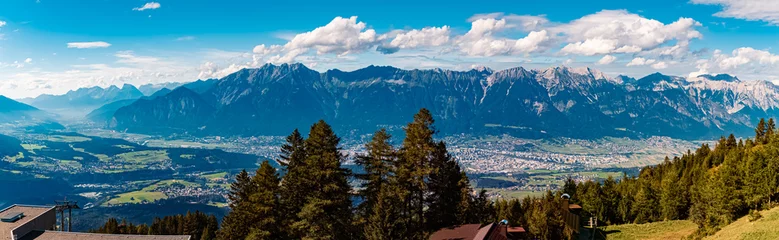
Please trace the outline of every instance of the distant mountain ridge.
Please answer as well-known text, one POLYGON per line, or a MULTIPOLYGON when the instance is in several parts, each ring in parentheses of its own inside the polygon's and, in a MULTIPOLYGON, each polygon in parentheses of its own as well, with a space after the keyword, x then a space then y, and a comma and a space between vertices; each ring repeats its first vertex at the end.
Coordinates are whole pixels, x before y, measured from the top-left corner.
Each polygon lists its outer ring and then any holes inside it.
POLYGON ((52 95, 46 94, 33 98, 29 98, 21 99, 20 101, 42 109, 86 108, 95 108, 114 101, 129 99, 136 99, 145 95, 134 86, 129 84, 125 84, 120 88, 113 85, 106 88, 99 87, 81 88, 76 90, 72 90, 62 95, 52 95))
POLYGON ((0 123, 5 123, 20 122, 26 125, 33 125, 41 123, 52 123, 55 125, 60 125, 51 121, 52 116, 49 114, 34 107, 0 95, 0 123))
POLYGON ((182 85, 185 83, 172 83, 146 84, 137 87, 131 84, 124 84, 120 87, 113 85, 105 88, 97 86, 73 90, 61 95, 44 94, 34 98, 27 98, 18 100, 41 109, 82 109, 93 110, 107 104, 122 100, 137 99, 146 96, 151 96, 163 89, 173 89, 182 85))
POLYGON ((656 73, 636 80, 625 76, 610 78, 597 70, 586 68, 555 67, 541 70, 530 70, 519 67, 496 71, 487 68, 459 71, 438 69, 424 70, 406 70, 385 66, 372 66, 348 72, 335 69, 320 73, 300 64, 265 65, 259 68, 240 70, 221 79, 204 81, 177 89, 153 100, 138 101, 118 109, 110 120, 112 128, 123 131, 146 133, 185 132, 198 135, 285 135, 294 128, 305 129, 318 119, 325 119, 338 130, 354 132, 371 132, 382 126, 401 126, 408 121, 407 117, 423 107, 430 109, 438 120, 439 130, 445 134, 507 134, 526 137, 564 136, 582 138, 609 136, 640 136, 659 135, 690 139, 718 136, 724 133, 723 129, 748 134, 756 118, 776 116, 779 105, 779 88, 767 81, 741 81, 729 75, 703 76, 694 81, 656 73))

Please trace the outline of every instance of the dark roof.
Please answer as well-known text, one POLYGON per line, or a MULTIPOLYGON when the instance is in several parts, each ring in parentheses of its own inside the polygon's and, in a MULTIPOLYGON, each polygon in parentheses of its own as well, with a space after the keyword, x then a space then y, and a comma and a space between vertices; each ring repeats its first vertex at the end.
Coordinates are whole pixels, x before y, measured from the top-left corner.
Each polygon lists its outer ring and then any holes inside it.
POLYGON ((432 234, 429 240, 470 240, 474 238, 481 228, 481 224, 468 224, 466 225, 462 225, 446 228, 439 230, 432 234))
POLYGON ((53 211, 54 207, 52 206, 44 206, 22 205, 13 205, 5 209, 0 210, 0 215, 4 216, 10 213, 16 214, 20 213, 23 214, 22 217, 11 222, 6 222, 4 221, 0 222, 0 238, 4 239, 8 239, 12 237, 12 233, 14 229, 27 223, 31 221, 40 215, 48 211, 53 211))
POLYGON ((47 231, 32 231, 19 240, 189 240, 191 236, 179 235, 133 235, 111 234, 84 233, 74 232, 47 231))
POLYGON ((508 233, 524 233, 527 231, 522 227, 509 227, 507 230, 508 233))

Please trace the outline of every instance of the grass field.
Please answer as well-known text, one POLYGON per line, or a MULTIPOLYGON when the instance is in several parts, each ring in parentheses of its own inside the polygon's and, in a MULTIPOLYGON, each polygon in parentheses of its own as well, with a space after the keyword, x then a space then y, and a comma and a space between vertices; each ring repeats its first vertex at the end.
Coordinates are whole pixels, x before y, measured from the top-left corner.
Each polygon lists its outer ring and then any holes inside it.
POLYGON ((152 202, 161 199, 165 199, 168 197, 164 193, 160 192, 150 191, 152 192, 142 191, 135 191, 121 194, 120 193, 117 197, 110 200, 106 203, 111 205, 133 203, 152 202))
POLYGON ((195 187, 200 186, 199 184, 187 181, 181 180, 163 180, 147 186, 139 190, 120 194, 106 202, 106 205, 129 204, 141 203, 145 201, 148 202, 152 202, 161 199, 167 199, 167 195, 157 189, 161 187, 166 186, 174 184, 181 184, 187 187, 195 187))
MULTIPOLYGON (((682 239, 686 236, 692 234, 697 228, 696 224, 691 221, 685 220, 678 220, 674 221, 666 221, 644 224, 629 224, 610 226, 601 229, 606 233, 605 239, 601 234, 596 235, 596 239, 621 240, 671 240, 682 239)), ((588 239, 589 234, 582 234, 579 239, 588 239)))
POLYGON ((218 173, 206 174, 200 176, 210 181, 215 181, 213 180, 224 178, 227 176, 227 172, 216 172, 218 173))
POLYGON ((75 142, 83 142, 92 140, 89 138, 78 136, 73 136, 55 135, 50 135, 52 136, 48 136, 48 141, 55 142, 64 142, 68 143, 75 142))
POLYGON ((491 193, 501 194, 499 195, 504 199, 521 199, 527 196, 536 196, 536 197, 544 195, 547 192, 543 191, 528 191, 514 190, 510 190, 495 188, 484 188, 484 190, 486 190, 491 193))
POLYGON ((128 152, 116 155, 116 158, 124 162, 131 163, 144 164, 162 161, 169 160, 171 159, 168 156, 167 151, 163 150, 153 151, 142 151, 128 152))
POLYGON ((748 222, 748 216, 743 217, 723 228, 714 235, 704 238, 708 240, 719 239, 739 239, 760 240, 779 239, 779 207, 763 211, 760 212, 763 217, 753 222, 748 222))
POLYGON ((31 144, 21 144, 22 147, 26 150, 34 154, 35 154, 35 150, 39 150, 47 147, 43 145, 31 144))

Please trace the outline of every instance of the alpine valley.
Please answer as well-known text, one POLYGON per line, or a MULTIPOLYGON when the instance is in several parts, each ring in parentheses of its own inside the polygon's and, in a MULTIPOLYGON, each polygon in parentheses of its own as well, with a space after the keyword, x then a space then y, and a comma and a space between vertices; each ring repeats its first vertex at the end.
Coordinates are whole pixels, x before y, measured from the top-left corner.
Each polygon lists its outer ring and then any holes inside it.
POLYGON ((755 80, 743 81, 731 75, 704 75, 691 79, 654 73, 637 79, 621 75, 613 77, 591 68, 556 67, 536 70, 519 67, 500 70, 481 68, 464 71, 437 69, 409 70, 386 66, 372 66, 348 72, 335 69, 319 73, 301 64, 266 64, 259 68, 243 69, 219 79, 198 80, 193 82, 80 88, 61 95, 47 95, 17 100, 0 97, 0 140, 4 143, 0 149, 0 190, 18 194, 0 196, 0 207, 15 202, 42 204, 66 197, 80 201, 86 209, 78 213, 81 220, 75 228, 81 230, 93 229, 110 217, 125 218, 132 222, 148 223, 163 208, 170 215, 194 209, 221 216, 227 212, 230 181, 244 169, 254 169, 267 159, 275 166, 286 136, 295 129, 306 135, 311 125, 323 118, 342 139, 340 147, 346 159, 345 166, 358 173, 364 171, 355 164, 355 159, 366 152, 364 144, 378 128, 385 128, 396 145, 403 141, 405 126, 421 108, 429 109, 435 121, 436 138, 445 141, 448 151, 462 166, 475 188, 485 189, 491 198, 517 198, 542 195, 547 190, 561 190, 565 179, 572 178, 581 181, 636 175, 641 167, 657 164, 731 132, 740 137, 752 135, 759 119, 775 116, 779 110, 779 88, 770 82, 755 80))

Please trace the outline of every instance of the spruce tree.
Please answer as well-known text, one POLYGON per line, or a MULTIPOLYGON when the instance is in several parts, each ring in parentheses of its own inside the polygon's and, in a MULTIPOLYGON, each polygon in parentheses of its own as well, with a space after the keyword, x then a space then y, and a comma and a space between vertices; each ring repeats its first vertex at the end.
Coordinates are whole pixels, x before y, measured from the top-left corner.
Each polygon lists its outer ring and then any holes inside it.
POLYGON ((400 189, 398 185, 390 183, 382 186, 375 197, 375 202, 368 211, 363 231, 364 239, 371 240, 386 240, 403 239, 408 228, 403 218, 403 200, 398 193, 400 189))
POLYGON ((763 143, 764 140, 766 135, 767 128, 766 123, 764 118, 761 118, 756 129, 755 130, 756 135, 755 136, 755 143, 763 143))
POLYGON ((424 217, 426 185, 427 177, 430 173, 430 162, 435 146, 433 135, 437 132, 433 126, 434 121, 431 114, 428 110, 423 108, 414 116, 414 120, 405 127, 406 136, 403 142, 395 169, 398 183, 400 187, 400 193, 406 201, 404 212, 405 214, 404 220, 409 221, 404 225, 409 226, 405 239, 422 239, 426 238, 424 217))
POLYGON ((464 175, 462 174, 458 163, 448 154, 445 143, 442 141, 436 144, 430 164, 431 170, 428 185, 429 193, 426 200, 428 208, 425 214, 427 230, 433 232, 441 228, 455 225, 460 223, 458 220, 459 212, 462 201, 468 201, 468 198, 463 199, 460 183, 464 175))
MULTIPOLYGON (((301 190, 305 189, 304 180, 309 170, 305 165, 306 152, 305 151, 305 143, 303 137, 296 128, 290 135, 286 137, 286 141, 281 147, 281 152, 279 162, 284 168, 285 173, 280 188, 280 203, 281 219, 279 219, 280 225, 289 226, 298 220, 297 215, 300 211, 305 203, 306 198, 309 192, 301 190)), ((290 228, 285 228, 286 235, 290 237, 294 236, 290 228)))
POLYGON ((256 189, 253 194, 249 197, 248 211, 250 212, 250 217, 246 223, 249 227, 248 239, 282 239, 282 226, 279 220, 281 215, 279 196, 279 178, 276 172, 276 169, 271 166, 268 161, 264 161, 252 179, 252 184, 256 189))
POLYGON ((365 145, 367 155, 357 157, 355 163, 363 167, 365 173, 356 176, 364 182, 360 194, 364 201, 359 205, 360 212, 369 213, 376 202, 380 191, 383 187, 387 185, 391 174, 394 170, 392 168, 397 155, 393 147, 390 142, 391 136, 384 128, 374 133, 370 142, 365 145))
POLYGON ((341 167, 343 156, 338 145, 340 141, 328 124, 321 120, 312 126, 309 136, 305 141, 306 155, 305 165, 308 171, 303 180, 302 187, 296 191, 308 192, 308 196, 302 209, 297 215, 298 219, 292 226, 300 238, 305 239, 352 239, 352 214, 350 194, 351 188, 348 182, 350 171, 341 167))
POLYGON ((228 197, 230 201, 229 205, 231 210, 223 219, 222 228, 219 232, 218 238, 223 240, 236 239, 242 239, 246 237, 249 232, 249 228, 246 223, 250 216, 249 207, 248 209, 249 198, 253 193, 256 188, 252 186, 252 181, 248 174, 244 169, 236 177, 236 181, 231 184, 231 189, 228 197))

